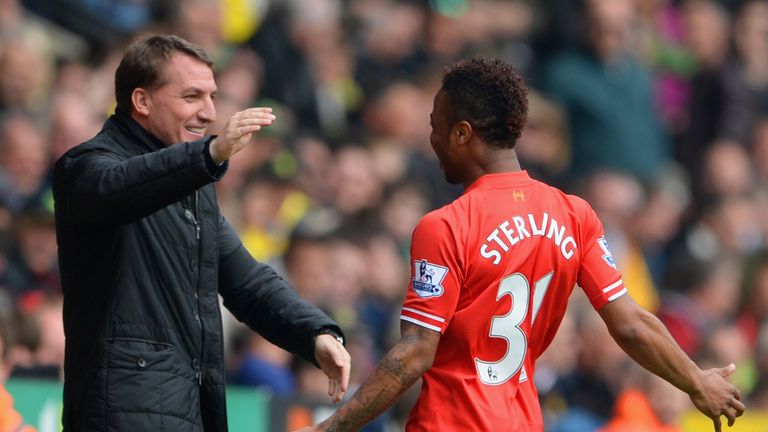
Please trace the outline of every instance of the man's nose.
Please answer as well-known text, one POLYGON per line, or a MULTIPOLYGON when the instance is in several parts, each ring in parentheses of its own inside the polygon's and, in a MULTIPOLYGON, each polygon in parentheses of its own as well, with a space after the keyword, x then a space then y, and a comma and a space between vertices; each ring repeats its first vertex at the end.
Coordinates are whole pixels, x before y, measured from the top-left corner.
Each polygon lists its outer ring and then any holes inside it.
POLYGON ((215 105, 211 97, 206 97, 203 108, 198 112, 198 116, 203 120, 210 122, 214 122, 216 118, 216 112, 215 105))

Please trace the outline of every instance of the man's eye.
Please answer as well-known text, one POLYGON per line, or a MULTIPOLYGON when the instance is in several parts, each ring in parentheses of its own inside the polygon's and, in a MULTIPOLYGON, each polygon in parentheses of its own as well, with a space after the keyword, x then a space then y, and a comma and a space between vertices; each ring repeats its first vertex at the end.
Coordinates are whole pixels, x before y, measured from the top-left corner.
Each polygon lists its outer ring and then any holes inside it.
POLYGON ((183 96, 183 99, 188 102, 192 102, 196 100, 198 98, 194 95, 185 95, 187 96, 183 96))

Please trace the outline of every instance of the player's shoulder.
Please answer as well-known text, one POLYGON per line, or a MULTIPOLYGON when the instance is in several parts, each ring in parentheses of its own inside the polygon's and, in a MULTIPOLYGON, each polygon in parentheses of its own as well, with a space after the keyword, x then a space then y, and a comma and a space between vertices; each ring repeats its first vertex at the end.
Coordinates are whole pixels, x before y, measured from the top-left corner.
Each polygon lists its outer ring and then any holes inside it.
POLYGON ((567 193, 553 186, 539 182, 540 186, 549 190, 549 192, 558 198, 561 202, 562 207, 569 213, 579 221, 589 220, 596 216, 592 206, 583 198, 577 195, 567 193))
POLYGON ((451 204, 447 205, 431 211, 422 216, 416 226, 416 230, 438 230, 447 228, 457 223, 458 216, 451 204))
POLYGON ((581 213, 593 211, 591 205, 583 198, 577 195, 568 194, 561 192, 568 203, 574 210, 581 213))
POLYGON ((576 195, 568 193, 557 187, 537 180, 533 180, 539 187, 548 190, 552 194, 557 196, 567 205, 571 206, 575 208, 588 208, 590 207, 586 200, 576 195))

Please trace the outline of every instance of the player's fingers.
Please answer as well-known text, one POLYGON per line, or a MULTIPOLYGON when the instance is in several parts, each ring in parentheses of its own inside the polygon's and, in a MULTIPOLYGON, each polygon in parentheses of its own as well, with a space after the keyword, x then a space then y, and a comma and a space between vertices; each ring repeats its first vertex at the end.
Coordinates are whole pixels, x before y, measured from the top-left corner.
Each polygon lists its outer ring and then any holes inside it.
POLYGON ((734 372, 736 368, 735 364, 732 363, 727 366, 724 367, 717 370, 717 372, 720 376, 725 377, 729 376, 734 372))
POLYGON ((732 427, 736 420, 737 415, 736 414, 735 409, 729 407, 724 410, 724 411, 723 415, 727 418, 728 422, 727 423, 729 427, 732 427))
POLYGON ((715 432, 722 432, 722 425, 721 421, 720 416, 716 416, 718 417, 713 418, 714 428, 715 432))
POLYGON ((734 409, 737 417, 742 415, 743 414, 745 410, 745 406, 740 400, 736 399, 734 399, 734 400, 731 404, 731 405, 734 409))

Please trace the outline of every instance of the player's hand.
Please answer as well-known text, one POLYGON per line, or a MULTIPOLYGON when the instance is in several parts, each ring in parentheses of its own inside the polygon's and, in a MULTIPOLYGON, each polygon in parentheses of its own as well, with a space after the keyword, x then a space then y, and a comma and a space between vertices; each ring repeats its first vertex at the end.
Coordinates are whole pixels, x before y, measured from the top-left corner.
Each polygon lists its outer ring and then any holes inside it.
POLYGON ((701 390, 695 394, 691 394, 691 399, 698 410, 712 419, 714 424, 714 431, 721 432, 722 428, 721 415, 727 418, 729 427, 735 423, 736 418, 743 414, 745 407, 741 400, 741 395, 738 389, 728 382, 725 378, 731 375, 735 370, 735 365, 731 364, 725 367, 709 369, 702 372, 702 383, 701 390))
POLYGON ((315 339, 315 356, 322 370, 329 379, 329 384, 328 393, 334 403, 339 402, 342 398, 347 390, 350 376, 350 356, 344 347, 334 336, 327 334, 320 334, 315 339))
POLYGON ((262 128, 271 125, 276 118, 272 112, 272 108, 264 107, 256 107, 237 112, 230 118, 221 134, 214 139, 210 145, 210 153, 214 162, 221 163, 228 159, 241 150, 248 144, 253 134, 262 128))

